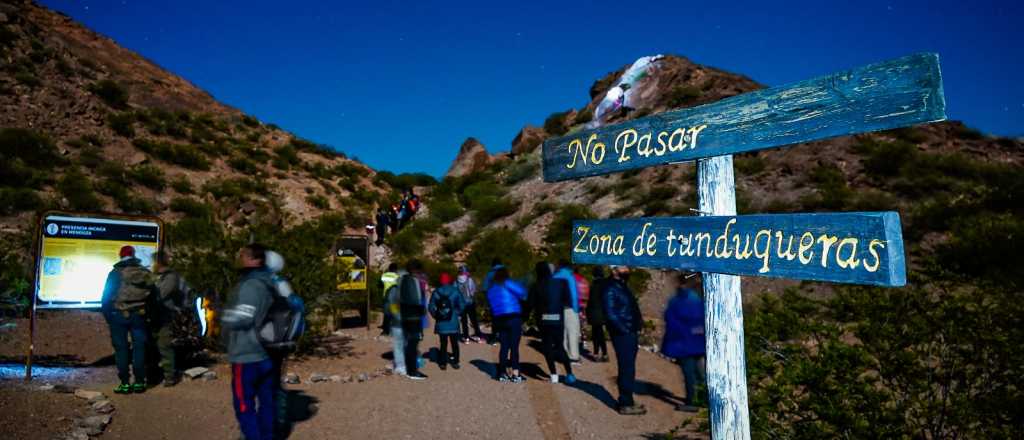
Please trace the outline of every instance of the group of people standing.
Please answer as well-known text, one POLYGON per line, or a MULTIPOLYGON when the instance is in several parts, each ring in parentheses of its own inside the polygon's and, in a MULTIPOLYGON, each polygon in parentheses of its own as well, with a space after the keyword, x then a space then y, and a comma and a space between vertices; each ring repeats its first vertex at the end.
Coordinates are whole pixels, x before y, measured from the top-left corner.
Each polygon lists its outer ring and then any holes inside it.
MULTIPOLYGON (((609 334, 618 367, 618 413, 626 415, 644 415, 647 409, 635 402, 637 357, 640 337, 644 324, 637 299, 628 285, 630 269, 624 266, 611 266, 610 276, 605 277, 603 268, 595 268, 591 284, 564 261, 557 266, 544 262, 536 263, 533 280, 529 287, 514 278, 500 260, 494 260, 482 283, 482 291, 490 310, 492 330, 489 340, 499 345, 494 380, 518 384, 526 380, 521 372, 519 351, 524 327, 528 321, 536 324, 551 383, 577 383, 572 366, 581 362, 581 322, 585 320, 591 327, 593 361, 606 362, 609 358, 605 332, 609 334), (557 365, 562 365, 564 376, 558 374, 557 365)), ((439 342, 437 362, 441 370, 461 368, 459 342, 479 342, 483 338, 478 319, 476 284, 466 266, 459 266, 457 278, 443 272, 438 276, 439 285, 431 294, 427 277, 420 262, 413 259, 402 272, 393 264, 381 278, 384 287, 385 331, 392 335, 395 372, 415 380, 428 378, 419 370, 425 362, 420 356, 419 345, 432 317, 439 342)), ((703 304, 695 289, 696 277, 688 273, 679 275, 677 294, 665 312, 666 328, 663 353, 679 361, 684 374, 687 394, 680 410, 695 411, 696 384, 703 380, 698 368, 704 353, 703 304)))
POLYGON ((375 217, 375 229, 377 237, 375 243, 379 246, 384 244, 385 239, 389 232, 396 233, 411 221, 421 207, 419 197, 411 188, 403 191, 402 198, 397 204, 393 204, 389 207, 382 206, 378 208, 375 217))

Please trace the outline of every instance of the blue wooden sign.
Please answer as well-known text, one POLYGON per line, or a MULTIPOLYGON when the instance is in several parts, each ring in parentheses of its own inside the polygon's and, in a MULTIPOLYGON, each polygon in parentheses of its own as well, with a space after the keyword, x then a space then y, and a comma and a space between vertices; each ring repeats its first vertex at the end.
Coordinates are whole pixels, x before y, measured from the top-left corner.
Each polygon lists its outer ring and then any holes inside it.
POLYGON ((697 107, 672 111, 626 122, 546 140, 543 146, 544 180, 550 182, 623 171, 656 165, 758 150, 864 132, 883 130, 946 119, 945 104, 937 54, 926 53, 912 55, 787 85, 751 92, 697 107))
POLYGON ((896 212, 856 212, 848 213, 792 214, 579 220, 573 222, 573 263, 648 267, 743 275, 748 275, 886 286, 903 286, 906 282, 904 251, 899 217, 896 212))

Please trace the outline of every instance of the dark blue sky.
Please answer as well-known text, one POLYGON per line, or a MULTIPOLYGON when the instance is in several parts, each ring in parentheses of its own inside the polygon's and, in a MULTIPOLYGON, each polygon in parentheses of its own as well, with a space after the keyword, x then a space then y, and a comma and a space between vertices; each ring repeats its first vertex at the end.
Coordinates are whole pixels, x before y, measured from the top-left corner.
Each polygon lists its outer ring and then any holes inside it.
POLYGON ((492 151, 504 151, 524 123, 539 125, 549 113, 586 104, 591 82, 640 56, 661 53, 681 54, 701 63, 744 74, 767 85, 778 85, 921 51, 940 53, 949 116, 987 132, 1006 135, 1024 135, 1024 7, 1021 2, 890 1, 710 2, 599 2, 571 5, 567 2, 408 2, 364 1, 356 3, 325 1, 136 1, 42 0, 44 4, 65 13, 211 92, 217 99, 316 142, 329 144, 379 169, 443 174, 466 136, 476 136, 492 151))

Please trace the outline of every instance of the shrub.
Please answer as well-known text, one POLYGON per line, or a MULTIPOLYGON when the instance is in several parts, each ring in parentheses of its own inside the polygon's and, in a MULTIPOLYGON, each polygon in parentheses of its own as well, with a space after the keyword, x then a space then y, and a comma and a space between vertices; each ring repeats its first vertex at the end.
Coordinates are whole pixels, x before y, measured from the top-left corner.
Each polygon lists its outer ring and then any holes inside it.
POLYGON ((451 235, 443 240, 441 244, 442 251, 447 255, 453 255, 465 249, 480 232, 479 228, 471 225, 471 226, 461 233, 451 235))
POLYGON ((865 156, 863 163, 865 171, 872 175, 882 177, 891 177, 901 174, 901 168, 913 162, 918 154, 915 145, 903 141, 889 142, 878 142, 871 139, 858 143, 857 150, 865 156))
POLYGON ((191 169, 205 171, 210 169, 210 164, 206 157, 197 149, 190 145, 178 144, 142 139, 137 139, 133 143, 137 148, 154 156, 162 161, 182 166, 191 169))
POLYGON ((24 188, 4 188, 0 187, 0 214, 5 215, 9 215, 24 211, 37 210, 44 207, 44 203, 42 199, 35 190, 24 188))
POLYGON ((56 165, 62 165, 67 162, 61 155, 56 146, 50 138, 43 134, 33 130, 18 128, 5 128, 0 130, 0 154, 5 162, 12 159, 18 159, 26 165, 37 169, 50 170, 56 165))
POLYGON ((955 131, 955 135, 961 139, 970 140, 979 140, 985 137, 983 133, 976 129, 962 125, 958 125, 955 131))
POLYGON ((817 185, 817 194, 800 198, 805 208, 811 210, 820 209, 836 210, 846 208, 853 193, 847 185, 845 178, 839 168, 832 164, 820 164, 809 174, 809 180, 817 185))
POLYGON ((271 163, 277 168, 283 170, 288 170, 293 166, 299 165, 302 161, 297 152, 296 148, 290 144, 275 148, 274 152, 276 156, 271 163))
POLYGON ((241 120, 244 125, 253 128, 258 127, 262 124, 254 117, 249 115, 243 115, 241 120))
POLYGON ((424 173, 403 173, 397 175, 388 171, 380 171, 375 175, 374 180, 379 183, 384 183, 396 189, 406 189, 418 186, 420 187, 433 186, 438 184, 437 180, 433 177, 424 173))
POLYGON ((464 214, 465 210, 458 202, 454 196, 447 196, 445 197, 435 197, 430 200, 429 207, 431 215, 435 217, 439 220, 444 223, 450 222, 460 217, 464 214))
POLYGON ((169 208, 173 211, 182 213, 189 217, 207 219, 212 218, 213 208, 208 204, 191 197, 177 197, 172 200, 169 208))
POLYGON ((217 199, 228 198, 232 198, 241 199, 250 194, 266 194, 270 192, 270 189, 266 183, 254 178, 242 177, 235 178, 213 179, 205 183, 202 188, 203 192, 209 193, 217 199))
POLYGON ((107 120, 108 126, 117 134, 124 137, 131 138, 135 136, 134 125, 134 116, 129 112, 122 113, 112 113, 108 115, 107 120))
POLYGON ((131 214, 140 214, 147 215, 156 214, 161 210, 156 202, 141 196, 124 193, 115 198, 117 205, 124 213, 131 214))
POLYGON ((700 98, 702 92, 696 87, 688 85, 677 85, 672 88, 667 95, 667 101, 670 108, 682 107, 691 104, 700 98))
POLYGON ((19 83, 32 88, 38 87, 42 85, 42 81, 38 77, 33 74, 29 72, 24 71, 20 71, 14 75, 14 79, 19 83))
POLYGON ((474 274, 485 274, 491 269, 491 261, 495 258, 500 258, 509 270, 513 277, 521 277, 532 273, 535 255, 531 246, 517 233, 506 228, 488 229, 481 234, 468 255, 465 263, 474 274))
POLYGON ((97 96, 105 103, 112 108, 121 110, 127 108, 129 95, 127 90, 117 82, 109 79, 104 79, 90 85, 87 89, 97 96))
POLYGON ((234 169, 243 173, 250 174, 255 174, 260 170, 256 163, 244 156, 239 155, 233 157, 229 159, 228 164, 234 169))
POLYGON ((505 176, 505 185, 514 185, 518 183, 531 178, 535 176, 539 168, 539 164, 529 159, 515 161, 508 169, 505 176))
POLYGON ((545 233, 544 241, 547 246, 547 258, 553 261, 565 259, 570 261, 571 253, 573 230, 573 220, 590 219, 596 218, 596 216, 590 209, 585 206, 576 204, 568 204, 560 207, 547 229, 545 233))
POLYGON ((76 167, 70 167, 59 180, 57 187, 63 197, 67 199, 69 206, 72 210, 83 211, 99 211, 103 209, 103 203, 96 195, 94 191, 93 185, 89 178, 85 175, 76 167))
POLYGON ((90 169, 99 167, 105 160, 102 156, 103 151, 99 148, 89 146, 81 149, 78 155, 78 163, 90 169))
POLYGON ((306 201, 313 206, 323 210, 329 209, 330 205, 329 201, 325 196, 318 194, 311 194, 306 197, 306 201))
POLYGON ((580 125, 588 123, 592 120, 594 115, 593 110, 588 107, 586 107, 579 112, 578 112, 573 122, 574 125, 580 125))
POLYGON ((767 167, 766 161, 756 154, 748 155, 737 156, 734 162, 735 169, 743 176, 755 176, 765 171, 767 167))
POLYGON ((165 188, 166 184, 166 181, 163 170, 153 165, 137 165, 129 173, 131 178, 136 182, 154 190, 161 190, 165 188))

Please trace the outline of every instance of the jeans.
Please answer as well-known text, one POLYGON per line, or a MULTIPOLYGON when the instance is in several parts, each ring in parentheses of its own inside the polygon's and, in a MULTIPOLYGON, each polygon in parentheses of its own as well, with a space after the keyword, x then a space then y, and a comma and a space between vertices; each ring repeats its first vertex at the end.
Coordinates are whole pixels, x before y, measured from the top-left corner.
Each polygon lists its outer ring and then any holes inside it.
POLYGON ((472 328, 474 332, 473 335, 479 337, 483 335, 480 329, 477 313, 476 305, 474 304, 468 304, 461 317, 461 328, 463 336, 469 336, 470 324, 472 324, 472 328))
POLYGON ((564 330, 561 322, 547 322, 545 321, 540 324, 541 338, 543 352, 550 374, 554 375, 557 374, 555 364, 558 362, 563 364, 567 375, 572 374, 572 370, 571 363, 565 351, 563 342, 564 336, 564 330))
POLYGON ((406 371, 406 366, 404 353, 405 347, 405 342, 402 326, 392 326, 390 329, 390 333, 392 340, 392 352, 395 372, 400 374, 406 371))
POLYGON ((147 375, 145 369, 147 336, 148 332, 145 319, 142 315, 136 312, 132 312, 126 317, 123 312, 115 310, 108 313, 106 317, 110 330, 110 334, 120 381, 125 384, 130 383, 132 376, 129 372, 129 358, 132 365, 131 369, 136 383, 145 383, 147 375), (131 345, 128 337, 131 333, 131 345))
POLYGON ((460 353, 459 340, 459 334, 439 334, 440 344, 440 350, 438 364, 442 367, 447 366, 449 359, 448 346, 449 342, 452 346, 451 363, 455 364, 459 364, 460 353))
POLYGON ((235 413, 242 432, 246 440, 272 440, 274 433, 274 425, 277 408, 275 404, 275 381, 280 379, 274 377, 274 364, 269 358, 261 361, 241 364, 237 363, 232 364, 232 391, 235 413))
POLYGON ((502 315, 494 318, 500 344, 497 371, 497 375, 508 374, 508 369, 519 371, 519 347, 522 331, 522 318, 517 314, 511 315, 502 315))
POLYGON ((419 372, 418 357, 418 345, 423 333, 408 327, 403 328, 404 342, 404 358, 406 362, 406 372, 411 375, 419 372))
POLYGON ((591 329, 592 331, 591 336, 594 348, 592 354, 596 357, 602 354, 607 357, 608 353, 608 350, 606 342, 604 323, 591 323, 591 329))
POLYGON ((698 383, 703 384, 706 382, 705 371, 700 362, 703 356, 688 356, 680 359, 679 363, 681 367, 684 378, 686 395, 684 401, 686 405, 693 405, 696 394, 695 388, 698 383))
POLYGON ((635 366, 638 350, 638 335, 634 333, 614 334, 611 339, 616 355, 618 374, 617 382, 619 393, 619 397, 618 402, 620 407, 633 406, 634 402, 633 395, 635 387, 635 366))
POLYGON ((580 342, 581 332, 579 314, 571 308, 565 308, 563 312, 564 320, 564 346, 570 360, 575 361, 580 360, 580 342))

